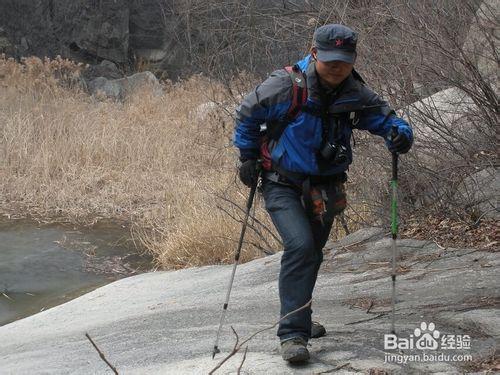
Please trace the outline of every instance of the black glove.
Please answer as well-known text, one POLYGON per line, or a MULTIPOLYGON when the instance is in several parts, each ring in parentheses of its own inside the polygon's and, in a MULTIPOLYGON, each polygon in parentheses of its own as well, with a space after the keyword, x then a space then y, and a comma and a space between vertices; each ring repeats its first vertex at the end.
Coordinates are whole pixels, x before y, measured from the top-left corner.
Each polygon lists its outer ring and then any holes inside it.
POLYGON ((407 153, 410 149, 413 143, 412 139, 402 132, 397 133, 397 130, 394 130, 392 134, 392 143, 389 148, 389 152, 394 152, 402 154, 407 153))
POLYGON ((259 174, 257 167, 257 160, 253 159, 239 159, 242 163, 239 169, 239 176, 244 185, 248 187, 252 187, 256 185, 259 174))

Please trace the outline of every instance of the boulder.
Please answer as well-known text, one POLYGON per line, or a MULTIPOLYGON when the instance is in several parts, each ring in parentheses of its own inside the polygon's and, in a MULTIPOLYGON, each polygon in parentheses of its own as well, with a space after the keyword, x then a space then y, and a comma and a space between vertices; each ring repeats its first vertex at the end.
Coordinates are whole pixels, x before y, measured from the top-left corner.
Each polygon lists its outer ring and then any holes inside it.
POLYGON ((457 194, 462 202, 469 207, 474 207, 478 216, 495 219, 500 218, 500 207, 499 203, 500 191, 500 168, 490 167, 477 172, 466 178, 457 190, 457 194))
POLYGON ((154 95, 161 95, 162 89, 158 80, 153 73, 147 71, 145 72, 140 72, 128 77, 117 79, 108 79, 104 77, 99 77, 93 80, 88 83, 88 88, 91 94, 97 96, 105 95, 105 97, 117 100, 124 100, 126 97, 140 89, 146 87, 150 88, 154 95))
POLYGON ((123 78, 123 75, 118 68, 113 62, 107 60, 103 60, 100 64, 95 65, 91 65, 83 72, 82 77, 88 82, 94 79, 99 77, 103 77, 107 79, 116 79, 123 78))
POLYGON ((215 113, 218 107, 217 103, 212 101, 202 103, 192 110, 190 114, 193 118, 195 121, 200 122, 205 121, 214 113, 215 113))
MULTIPOLYGON (((477 108, 472 99, 464 92, 457 88, 448 88, 421 100, 413 103, 400 113, 406 120, 410 122, 414 130, 415 138, 415 144, 423 146, 427 145, 430 140, 440 143, 446 144, 450 139, 448 133, 442 131, 443 126, 451 128, 458 134, 472 136, 473 130, 468 119, 468 115, 473 115, 477 108)), ((452 138, 451 140, 458 141, 452 138)))
POLYGON ((463 49, 471 59, 477 66, 481 74, 492 81, 492 87, 498 92, 498 52, 500 49, 500 29, 498 26, 498 20, 500 17, 500 2, 497 0, 486 0, 481 3, 471 24, 465 41, 463 45, 463 49))

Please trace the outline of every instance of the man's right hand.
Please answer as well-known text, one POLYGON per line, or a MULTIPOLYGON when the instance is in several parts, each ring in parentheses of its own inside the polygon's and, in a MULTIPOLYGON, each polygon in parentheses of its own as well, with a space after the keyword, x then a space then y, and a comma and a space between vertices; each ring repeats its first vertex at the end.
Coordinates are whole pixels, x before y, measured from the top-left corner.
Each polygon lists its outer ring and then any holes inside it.
POLYGON ((257 168, 257 160, 253 159, 240 159, 242 163, 239 169, 239 174, 240 180, 248 187, 252 187, 256 185, 259 174, 257 168))

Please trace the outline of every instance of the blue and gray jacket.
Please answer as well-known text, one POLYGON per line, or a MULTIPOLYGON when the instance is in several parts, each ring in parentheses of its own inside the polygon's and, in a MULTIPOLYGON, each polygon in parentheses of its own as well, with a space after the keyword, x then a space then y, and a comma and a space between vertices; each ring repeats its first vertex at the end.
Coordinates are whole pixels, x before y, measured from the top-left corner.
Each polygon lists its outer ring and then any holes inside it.
MULTIPOLYGON (((347 149, 348 159, 344 164, 318 167, 318 152, 323 143, 323 130, 321 118, 318 114, 321 110, 320 88, 315 70, 315 61, 309 55, 296 64, 305 75, 308 95, 306 106, 295 118, 290 121, 276 144, 271 151, 272 163, 281 170, 307 175, 321 175, 325 176, 337 174, 347 170, 352 161, 352 153, 350 141, 353 128, 365 130, 384 138, 389 147, 392 128, 396 127, 399 133, 403 133, 412 139, 413 135, 412 130, 406 121, 396 116, 387 103, 363 83, 350 75, 344 83, 341 90, 328 105, 328 115, 337 120, 336 131, 329 134, 330 142, 344 145, 347 149)), ((236 126, 234 136, 234 145, 239 148, 242 159, 255 159, 259 157, 260 140, 262 136, 261 125, 282 119, 286 116, 292 100, 293 87, 290 75, 284 68, 274 72, 261 84, 246 96, 236 111, 236 126)))

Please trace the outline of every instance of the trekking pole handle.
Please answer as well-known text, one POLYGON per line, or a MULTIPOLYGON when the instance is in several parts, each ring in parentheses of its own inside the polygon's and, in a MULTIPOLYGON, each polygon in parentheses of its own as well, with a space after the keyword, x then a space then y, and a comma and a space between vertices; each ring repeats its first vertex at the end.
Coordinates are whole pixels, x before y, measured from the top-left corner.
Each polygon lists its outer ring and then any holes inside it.
POLYGON ((259 158, 256 163, 256 167, 257 175, 254 185, 252 185, 249 197, 247 201, 246 207, 249 215, 249 211, 253 203, 254 198, 262 171, 262 165, 263 161, 259 158))
POLYGON ((261 159, 257 159, 256 165, 256 169, 258 173, 258 175, 259 177, 263 169, 263 160, 261 159))

